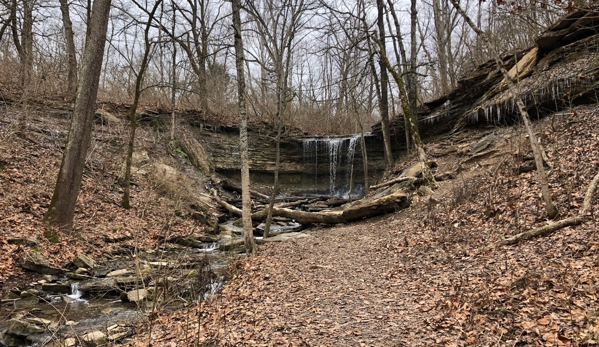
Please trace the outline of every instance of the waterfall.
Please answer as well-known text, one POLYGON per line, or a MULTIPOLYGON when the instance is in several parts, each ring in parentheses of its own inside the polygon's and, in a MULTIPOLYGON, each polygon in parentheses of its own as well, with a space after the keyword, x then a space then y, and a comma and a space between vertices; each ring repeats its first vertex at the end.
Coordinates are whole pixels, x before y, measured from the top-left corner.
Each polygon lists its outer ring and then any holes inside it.
POLYGON ((329 193, 336 196, 345 195, 350 184, 352 165, 354 161, 356 146, 360 140, 360 135, 354 135, 342 137, 317 137, 307 138, 303 140, 303 160, 305 166, 309 166, 314 165, 313 173, 315 186, 318 186, 319 165, 326 164, 322 161, 326 158, 328 161, 329 189, 329 193), (345 182, 340 182, 339 172, 346 171, 345 182))
POLYGON ((77 283, 72 283, 71 286, 71 294, 65 295, 69 298, 73 300, 73 302, 80 302, 87 303, 87 301, 86 300, 81 298, 83 294, 84 293, 79 290, 79 284, 77 283))

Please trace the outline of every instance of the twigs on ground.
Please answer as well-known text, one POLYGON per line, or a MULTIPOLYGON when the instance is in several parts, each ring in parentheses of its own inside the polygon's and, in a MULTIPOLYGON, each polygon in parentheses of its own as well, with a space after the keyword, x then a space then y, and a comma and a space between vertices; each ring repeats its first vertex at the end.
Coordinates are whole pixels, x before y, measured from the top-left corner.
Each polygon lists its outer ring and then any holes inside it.
POLYGON ((519 243, 521 241, 548 235, 565 227, 579 225, 588 220, 592 207, 592 203, 595 192, 599 183, 599 172, 591 182, 586 192, 582 208, 578 216, 568 218, 537 228, 521 233, 501 241, 500 244, 507 245, 511 245, 519 243))

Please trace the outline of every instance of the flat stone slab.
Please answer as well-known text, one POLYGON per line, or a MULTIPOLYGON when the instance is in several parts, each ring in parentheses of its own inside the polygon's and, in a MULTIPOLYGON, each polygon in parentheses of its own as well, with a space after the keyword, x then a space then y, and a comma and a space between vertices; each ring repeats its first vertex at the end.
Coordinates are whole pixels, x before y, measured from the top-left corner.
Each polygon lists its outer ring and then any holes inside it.
POLYGON ((49 274, 47 275, 57 274, 63 272, 63 269, 50 265, 48 260, 39 252, 28 252, 21 260, 21 266, 26 269, 43 274, 49 274))
POLYGON ((311 236, 305 233, 301 233, 297 232, 299 233, 290 233, 280 234, 276 236, 267 238, 262 241, 267 242, 282 242, 295 239, 304 238, 310 237, 311 236))
POLYGON ((99 292, 107 292, 119 289, 114 278, 103 278, 101 279, 93 279, 84 281, 79 284, 79 290, 85 292, 90 292, 94 293, 99 292))

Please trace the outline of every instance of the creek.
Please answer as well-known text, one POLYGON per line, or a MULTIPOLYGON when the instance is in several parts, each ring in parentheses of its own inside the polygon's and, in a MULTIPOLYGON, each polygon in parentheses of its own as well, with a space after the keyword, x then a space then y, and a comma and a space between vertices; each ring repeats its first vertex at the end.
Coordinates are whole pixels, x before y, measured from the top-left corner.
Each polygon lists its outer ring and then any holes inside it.
POLYGON ((220 289, 226 277, 227 263, 239 255, 235 253, 220 251, 217 243, 205 243, 198 247, 192 248, 168 244, 157 250, 142 251, 131 255, 128 248, 100 266, 94 267, 87 276, 81 271, 69 272, 70 278, 66 276, 45 275, 43 279, 32 283, 24 290, 14 289, 0 302, 0 346, 62 346, 79 345, 80 340, 93 344, 118 341, 132 334, 134 326, 145 319, 154 309, 169 310, 180 308, 197 301, 206 300, 220 289))

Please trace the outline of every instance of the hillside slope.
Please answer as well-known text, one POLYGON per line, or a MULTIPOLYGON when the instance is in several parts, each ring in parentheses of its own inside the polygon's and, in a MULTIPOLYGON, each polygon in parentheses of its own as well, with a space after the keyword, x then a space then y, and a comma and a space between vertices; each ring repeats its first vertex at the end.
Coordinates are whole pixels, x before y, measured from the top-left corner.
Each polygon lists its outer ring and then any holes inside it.
MULTIPOLYGON (((191 345, 198 342, 202 345, 309 346, 595 346, 599 335, 599 238, 596 218, 576 228, 564 228, 549 236, 511 246, 499 246, 500 239, 547 224, 535 172, 527 169, 531 154, 522 128, 514 127, 482 131, 472 131, 430 144, 427 149, 437 159, 440 171, 462 167, 457 179, 440 183, 440 188, 431 196, 416 198, 412 207, 397 213, 349 225, 310 229, 309 237, 263 247, 257 257, 242 260, 233 269, 236 277, 228 282, 220 294, 209 301, 175 313, 162 315, 152 321, 152 343, 156 346, 191 345), (494 138, 486 155, 469 161, 469 150, 490 134, 494 138)), ((599 169, 599 104, 567 110, 535 123, 553 167, 549 174, 551 191, 563 218, 577 214, 588 184, 599 169)), ((147 341, 147 325, 130 345, 147 341)), ((595 198, 594 212, 599 206, 595 198)))

